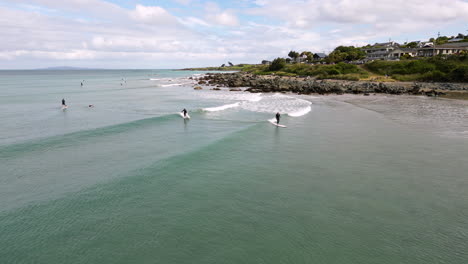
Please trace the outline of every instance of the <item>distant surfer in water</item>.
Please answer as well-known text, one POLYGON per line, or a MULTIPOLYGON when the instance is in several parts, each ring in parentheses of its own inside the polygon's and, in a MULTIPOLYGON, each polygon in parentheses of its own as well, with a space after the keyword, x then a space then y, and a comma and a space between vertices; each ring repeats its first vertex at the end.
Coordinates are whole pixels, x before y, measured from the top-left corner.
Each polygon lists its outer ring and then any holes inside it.
POLYGON ((187 115, 187 110, 185 108, 181 111, 183 114, 185 118, 187 115))
POLYGON ((280 114, 278 111, 276 114, 276 123, 279 124, 280 120, 280 114))
POLYGON ((62 106, 66 106, 66 104, 65 99, 62 99, 62 106))

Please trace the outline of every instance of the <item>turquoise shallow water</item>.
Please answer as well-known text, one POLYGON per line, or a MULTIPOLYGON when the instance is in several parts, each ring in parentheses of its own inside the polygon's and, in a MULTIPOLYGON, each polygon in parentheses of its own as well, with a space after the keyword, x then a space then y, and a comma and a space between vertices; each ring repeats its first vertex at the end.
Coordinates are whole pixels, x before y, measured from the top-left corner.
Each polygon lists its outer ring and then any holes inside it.
POLYGON ((466 263, 468 258, 468 178, 466 125, 467 105, 460 101, 434 100, 418 97, 324 97, 277 95, 254 95, 234 92, 194 91, 187 78, 195 72, 153 71, 98 71, 94 72, 1 72, 1 119, 4 125, 0 131, 0 257, 3 263, 466 263), (281 111, 286 129, 277 128, 266 122, 277 111, 281 111), (183 107, 189 109, 192 119, 186 123, 175 114, 183 107), (64 96, 70 106, 64 113, 58 104, 64 96), (96 105, 91 109, 86 107, 89 101, 96 105), (84 78, 85 86, 75 85, 84 78), (35 86, 39 79, 45 85, 35 86))

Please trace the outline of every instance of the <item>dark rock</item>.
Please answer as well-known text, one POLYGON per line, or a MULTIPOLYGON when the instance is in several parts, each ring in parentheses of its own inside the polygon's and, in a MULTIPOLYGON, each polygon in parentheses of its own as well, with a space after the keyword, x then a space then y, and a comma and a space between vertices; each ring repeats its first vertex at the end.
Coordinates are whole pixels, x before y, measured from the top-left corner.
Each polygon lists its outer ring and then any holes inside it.
POLYGON ((208 81, 212 85, 216 85, 216 87, 229 87, 233 88, 242 87, 249 87, 246 91, 255 93, 264 92, 291 92, 301 94, 309 94, 313 93, 324 94, 341 94, 345 93, 362 94, 373 94, 377 93, 394 94, 425 94, 429 96, 438 96, 440 92, 432 92, 426 93, 421 91, 430 89, 435 90, 463 90, 468 89, 464 84, 440 84, 418 83, 410 84, 406 83, 383 83, 359 81, 352 82, 348 81, 334 81, 298 78, 288 78, 277 76, 264 76, 238 72, 239 73, 213 73, 200 77, 199 83, 204 84, 208 81))

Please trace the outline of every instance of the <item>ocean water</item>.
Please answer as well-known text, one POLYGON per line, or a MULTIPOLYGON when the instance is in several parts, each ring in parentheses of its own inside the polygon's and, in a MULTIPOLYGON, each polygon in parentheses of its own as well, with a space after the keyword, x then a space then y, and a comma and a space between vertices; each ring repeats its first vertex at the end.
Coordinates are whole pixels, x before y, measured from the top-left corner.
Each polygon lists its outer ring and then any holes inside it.
POLYGON ((468 103, 463 101, 407 96, 301 96, 286 94, 254 94, 204 89, 196 92, 189 77, 204 73, 166 70, 99 70, 95 71, 0 71, 0 263, 367 263, 468 263, 468 103), (282 115, 281 122, 288 128, 277 128, 268 122, 278 110, 282 115), (178 114, 185 107, 192 120, 183 120, 178 114), (61 110, 61 98, 66 100, 69 109, 61 110))

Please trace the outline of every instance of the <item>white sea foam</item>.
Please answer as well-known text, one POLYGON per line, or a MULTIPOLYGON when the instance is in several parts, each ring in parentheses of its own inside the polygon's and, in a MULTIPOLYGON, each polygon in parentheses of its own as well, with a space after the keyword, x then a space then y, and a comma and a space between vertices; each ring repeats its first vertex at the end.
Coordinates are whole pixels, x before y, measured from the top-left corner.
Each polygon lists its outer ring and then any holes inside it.
POLYGON ((274 94, 268 94, 264 95, 259 93, 254 93, 218 91, 216 92, 210 92, 199 95, 203 97, 211 99, 219 100, 228 104, 223 105, 219 107, 205 108, 204 111, 220 111, 234 107, 239 107, 244 110, 263 113, 271 113, 273 114, 278 112, 293 117, 297 117, 305 115, 312 110, 311 102, 297 97, 278 93, 274 94), (231 101, 237 101, 235 104, 231 101))
POLYGON ((161 80, 162 79, 156 78, 151 78, 148 80, 155 81, 161 80))
POLYGON ((257 102, 261 100, 262 100, 261 93, 257 93, 259 94, 251 94, 253 95, 252 97, 248 99, 248 101, 253 102, 257 102))
POLYGON ((162 87, 179 86, 188 84, 192 84, 190 83, 175 83, 173 84, 161 84, 162 87))
POLYGON ((262 101, 252 102, 244 102, 241 106, 243 109, 255 112, 270 113, 275 113, 277 112, 287 114, 290 116, 295 117, 301 116, 306 114, 312 110, 311 106, 311 102, 291 96, 284 95, 280 94, 275 94, 262 97, 262 101))
POLYGON ((297 111, 288 113, 289 116, 293 117, 297 117, 302 116, 308 113, 312 110, 311 106, 308 106, 304 108, 297 111))
POLYGON ((225 110, 231 108, 237 107, 241 104, 238 102, 233 104, 228 104, 216 107, 204 108, 202 109, 205 111, 212 112, 225 110))
POLYGON ((262 100, 261 94, 259 93, 248 93, 242 92, 222 91, 218 91, 214 92, 201 94, 199 95, 204 98, 220 100, 225 101, 246 101, 257 102, 261 100, 262 100))

